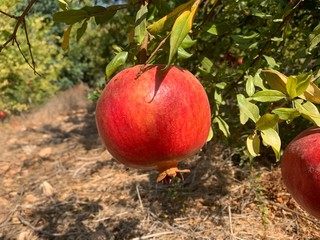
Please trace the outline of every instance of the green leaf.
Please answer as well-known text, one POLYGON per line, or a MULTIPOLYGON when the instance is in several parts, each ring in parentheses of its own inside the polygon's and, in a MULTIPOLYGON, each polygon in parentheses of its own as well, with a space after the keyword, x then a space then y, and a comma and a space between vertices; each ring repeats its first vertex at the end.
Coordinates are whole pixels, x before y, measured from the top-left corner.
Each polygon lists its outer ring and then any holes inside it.
POLYGON ((279 67, 279 64, 276 63, 275 59, 269 56, 263 55, 263 56, 266 60, 269 66, 273 68, 274 67, 279 67))
POLYGON ((301 74, 296 76, 297 82, 296 93, 298 96, 304 93, 307 89, 311 82, 312 78, 312 74, 307 73, 305 74, 301 74))
POLYGON ((267 81, 268 84, 272 89, 277 90, 285 94, 287 94, 286 86, 287 80, 287 76, 275 70, 262 70, 262 74, 261 75, 264 80, 267 81))
POLYGON ((203 69, 208 73, 210 73, 214 64, 213 63, 209 58, 205 57, 204 57, 201 62, 202 69, 203 69))
POLYGON ((254 78, 252 76, 248 76, 246 80, 246 91, 248 95, 248 96, 252 96, 255 92, 254 78))
POLYGON ((197 41, 196 40, 192 40, 190 36, 189 37, 189 33, 184 39, 182 42, 180 46, 184 49, 190 48, 191 47, 195 44, 196 44, 197 41))
POLYGON ((53 13, 53 20, 56 22, 63 22, 69 25, 79 22, 89 17, 90 17, 86 11, 84 10, 78 9, 80 10, 69 10, 55 13, 54 15, 53 13))
POLYGON ((186 59, 191 57, 192 55, 193 54, 189 53, 181 47, 179 47, 178 50, 178 58, 182 59, 186 59))
POLYGON ((260 138, 258 134, 254 133, 247 137, 246 143, 248 151, 249 151, 250 155, 254 157, 259 156, 260 150, 260 138))
POLYGON ((292 99, 298 96, 296 89, 297 89, 297 78, 294 76, 290 76, 287 78, 286 89, 287 91, 291 99, 292 99))
POLYGON ((118 10, 123 8, 128 5, 123 4, 125 5, 114 5, 106 8, 101 6, 86 6, 80 9, 76 9, 68 10, 60 12, 53 14, 53 20, 57 22, 63 22, 67 24, 72 24, 83 21, 84 19, 88 19, 91 17, 95 17, 96 24, 100 24, 104 23, 114 16, 114 15, 117 11, 118 10))
POLYGON ((82 24, 82 25, 81 27, 77 29, 77 41, 79 41, 85 32, 87 28, 87 20, 85 20, 82 24))
POLYGON ((60 8, 64 11, 69 10, 69 4, 64 0, 58 0, 59 8, 60 8))
POLYGON ((147 33, 147 28, 146 30, 147 24, 146 18, 147 16, 148 10, 147 3, 143 4, 145 5, 142 5, 136 15, 135 24, 134 37, 135 41, 139 44, 141 44, 145 38, 147 33))
POLYGON ((206 31, 209 33, 213 35, 218 35, 218 31, 217 26, 218 25, 214 24, 206 31))
POLYGON ((209 134, 207 138, 207 142, 209 142, 213 137, 213 131, 212 127, 210 127, 209 134))
POLYGON ((320 42, 320 24, 318 24, 313 30, 313 31, 309 36, 309 47, 308 49, 310 53, 320 42))
POLYGON ((287 96, 286 95, 279 91, 275 90, 261 90, 263 91, 256 92, 256 93, 252 95, 250 99, 255 100, 253 101, 264 102, 275 102, 283 99, 287 96))
POLYGON ((230 135, 229 126, 220 116, 216 116, 213 120, 213 122, 218 124, 219 130, 221 130, 223 134, 227 137, 231 136, 230 135))
POLYGON ((155 35, 167 30, 168 29, 172 26, 179 15, 183 13, 186 9, 190 9, 190 7, 194 4, 195 0, 191 0, 187 2, 181 5, 180 5, 171 12, 154 23, 149 26, 148 27, 148 31, 153 35, 155 35))
POLYGON ((267 145, 271 146, 275 154, 277 160, 281 159, 280 158, 281 142, 281 140, 277 131, 271 128, 269 128, 261 131, 261 135, 263 142, 267 145))
POLYGON ((272 113, 277 114, 281 120, 284 120, 290 122, 295 118, 299 116, 300 116, 300 114, 296 109, 290 108, 277 108, 272 110, 272 113))
POLYGON ((262 90, 266 90, 266 87, 264 86, 262 78, 260 76, 261 70, 259 70, 255 73, 254 78, 254 85, 262 89, 262 90))
POLYGON ((271 128, 272 128, 277 124, 279 120, 279 116, 275 114, 265 113, 267 114, 265 114, 259 118, 259 119, 256 123, 256 129, 261 131, 264 130, 271 128))
POLYGON ((199 0, 198 0, 196 1, 195 1, 191 8, 187 9, 180 14, 177 18, 172 28, 170 39, 170 46, 169 57, 167 66, 171 64, 173 57, 177 51, 182 42, 189 32, 191 30, 194 19, 195 16, 200 2, 199 0))
POLYGON ((126 62, 128 56, 128 52, 120 52, 113 58, 107 66, 106 69, 106 73, 107 79, 111 79, 110 78, 115 71, 126 62))
POLYGON ((69 46, 69 42, 71 30, 73 25, 70 25, 64 33, 63 37, 62 48, 65 52, 67 50, 69 46))
POLYGON ((260 118, 259 113, 259 108, 254 104, 248 101, 242 94, 238 94, 237 97, 237 99, 240 111, 240 115, 242 113, 249 118, 255 122, 260 118))
POLYGON ((320 127, 320 115, 318 110, 316 106, 314 106, 311 102, 307 102, 303 104, 300 103, 302 102, 298 100, 294 101, 294 102, 296 109, 300 112, 303 117, 314 123, 319 127, 320 127))
POLYGON ((126 6, 124 5, 113 5, 106 8, 102 11, 100 13, 96 13, 95 16, 95 21, 97 25, 101 25, 106 23, 116 14, 118 10, 122 9, 126 6))

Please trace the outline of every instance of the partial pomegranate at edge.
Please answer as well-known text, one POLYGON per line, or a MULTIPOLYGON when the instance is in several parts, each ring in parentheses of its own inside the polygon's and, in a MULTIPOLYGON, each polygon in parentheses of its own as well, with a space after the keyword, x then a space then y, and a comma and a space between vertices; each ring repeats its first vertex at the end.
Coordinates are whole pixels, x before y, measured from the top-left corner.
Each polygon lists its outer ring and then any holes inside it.
POLYGON ((301 133, 291 141, 285 150, 282 158, 281 169, 283 180, 289 192, 299 205, 305 210, 316 218, 320 219, 320 128, 315 127, 306 130, 301 133))
POLYGON ((179 170, 177 166, 179 162, 195 154, 205 144, 210 130, 211 118, 210 105, 205 91, 200 82, 188 71, 172 66, 165 70, 163 65, 139 65, 124 70, 111 79, 103 91, 98 101, 96 109, 96 123, 101 138, 108 151, 120 162, 130 167, 144 169, 154 169, 159 171, 158 182, 168 183, 176 176, 182 178, 181 172, 186 172, 190 170, 179 170))

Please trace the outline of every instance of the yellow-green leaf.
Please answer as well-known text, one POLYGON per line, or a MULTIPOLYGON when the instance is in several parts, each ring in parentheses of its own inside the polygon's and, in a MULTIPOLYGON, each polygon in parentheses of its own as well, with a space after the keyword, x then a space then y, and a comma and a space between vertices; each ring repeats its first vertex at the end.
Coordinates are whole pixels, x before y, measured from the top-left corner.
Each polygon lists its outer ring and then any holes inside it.
POLYGON ((283 99, 287 96, 281 92, 277 90, 263 90, 256 93, 251 96, 251 99, 260 102, 275 102, 283 99))
POLYGON ((275 154, 277 160, 281 159, 280 158, 281 142, 281 140, 277 131, 271 128, 269 128, 261 131, 261 135, 263 142, 267 145, 271 146, 275 154))
POLYGON ((279 120, 279 116, 275 114, 273 114, 267 113, 260 117, 256 123, 256 129, 261 131, 264 130, 271 128, 272 128, 277 124, 279 120))
POLYGON ((125 63, 128 56, 128 52, 119 52, 110 62, 107 66, 106 69, 106 73, 107 79, 111 79, 110 78, 115 71, 122 65, 125 63))
POLYGON ((268 84, 272 89, 277 90, 285 94, 287 94, 286 86, 287 80, 287 76, 275 70, 262 70, 262 72, 261 76, 268 84))
POLYGON ((181 5, 176 8, 171 12, 156 22, 152 24, 148 27, 148 31, 152 34, 155 35, 160 33, 170 28, 173 24, 178 16, 187 9, 188 9, 192 6, 195 1, 196 0, 191 0, 181 5))
POLYGON ((145 5, 142 5, 138 12, 137 11, 135 23, 134 38, 135 39, 137 43, 141 44, 145 38, 145 37, 147 33, 147 28, 146 30, 147 23, 146 19, 148 10, 147 6, 147 2, 145 5))
POLYGON ((174 24, 172 28, 170 39, 170 47, 168 64, 166 65, 170 65, 174 55, 175 55, 178 50, 179 47, 191 29, 200 1, 198 0, 194 2, 194 3, 190 8, 183 11, 180 16, 176 19, 174 24))
POLYGON ((247 138, 246 142, 247 148, 251 156, 255 157, 259 155, 260 151, 260 138, 258 134, 254 133, 250 135, 247 138))
POLYGON ((295 118, 299 116, 300 116, 300 114, 296 109, 290 108, 277 108, 272 110, 272 113, 277 114, 281 120, 289 121, 290 122, 295 118))
POLYGON ((207 138, 207 142, 209 142, 213 137, 213 132, 212 127, 210 127, 209 134, 207 138))
MULTIPOLYGON (((237 97, 237 101, 239 106, 240 112, 240 117, 242 113, 243 114, 255 122, 260 118, 259 113, 259 107, 254 104, 248 101, 242 94, 238 94, 237 97)), ((241 117, 244 118, 244 116, 241 117)), ((242 120, 244 120, 243 118, 242 120)))
POLYGON ((320 115, 318 110, 316 106, 314 106, 311 102, 307 102, 303 104, 299 100, 295 100, 294 102, 296 109, 300 112, 303 117, 311 121, 320 127, 320 115))
POLYGON ((70 25, 64 33, 63 37, 62 48, 65 52, 67 50, 69 46, 69 42, 71 30, 73 25, 70 25))

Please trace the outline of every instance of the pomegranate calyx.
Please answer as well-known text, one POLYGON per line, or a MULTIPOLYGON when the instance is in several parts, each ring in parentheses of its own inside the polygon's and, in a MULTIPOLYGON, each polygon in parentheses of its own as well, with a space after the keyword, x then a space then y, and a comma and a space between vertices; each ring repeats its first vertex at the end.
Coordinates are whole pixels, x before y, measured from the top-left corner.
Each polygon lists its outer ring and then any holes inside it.
POLYGON ((172 167, 172 168, 167 169, 164 171, 160 172, 157 178, 157 182, 160 183, 160 182, 166 184, 170 184, 175 177, 177 177, 181 179, 182 182, 184 180, 182 172, 183 173, 189 173, 190 171, 189 169, 185 169, 181 170, 176 167, 172 167))

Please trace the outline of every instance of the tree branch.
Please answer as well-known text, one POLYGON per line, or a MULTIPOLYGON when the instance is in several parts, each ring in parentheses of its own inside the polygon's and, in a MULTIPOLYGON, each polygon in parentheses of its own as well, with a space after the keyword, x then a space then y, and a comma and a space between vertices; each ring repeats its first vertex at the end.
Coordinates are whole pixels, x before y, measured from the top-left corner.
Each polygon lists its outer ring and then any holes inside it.
POLYGON ((289 14, 286 15, 281 23, 276 30, 272 33, 264 44, 261 48, 257 55, 250 64, 246 71, 244 71, 242 75, 235 81, 229 85, 226 89, 224 95, 223 93, 223 97, 225 97, 229 94, 231 90, 237 86, 240 81, 242 81, 242 80, 246 74, 247 70, 255 66, 258 62, 258 61, 263 55, 268 48, 272 40, 271 39, 276 36, 281 29, 289 22, 295 12, 298 8, 299 4, 300 4, 305 0, 298 0, 294 5, 289 13, 289 14))
POLYGON ((12 33, 8 40, 1 46, 0 47, 0 52, 11 42, 13 46, 15 42, 16 43, 19 50, 24 59, 27 63, 34 71, 34 73, 40 75, 36 72, 35 67, 35 63, 32 52, 31 45, 29 39, 25 21, 25 18, 28 13, 33 5, 37 0, 30 0, 29 4, 26 7, 23 12, 20 16, 15 16, 7 13, 1 10, 0 9, 0 13, 8 17, 16 19, 17 21, 12 33), (17 32, 19 28, 22 24, 23 25, 28 46, 30 55, 31 56, 32 64, 30 64, 26 57, 21 50, 21 49, 17 40, 17 32))

